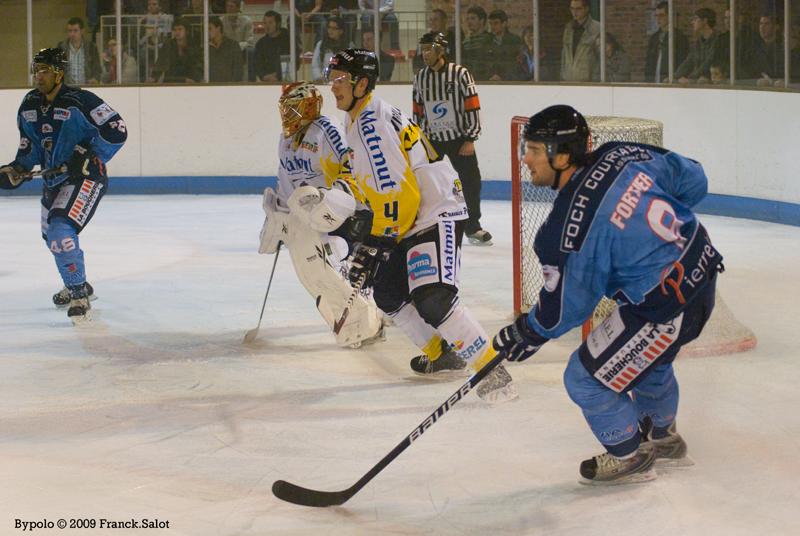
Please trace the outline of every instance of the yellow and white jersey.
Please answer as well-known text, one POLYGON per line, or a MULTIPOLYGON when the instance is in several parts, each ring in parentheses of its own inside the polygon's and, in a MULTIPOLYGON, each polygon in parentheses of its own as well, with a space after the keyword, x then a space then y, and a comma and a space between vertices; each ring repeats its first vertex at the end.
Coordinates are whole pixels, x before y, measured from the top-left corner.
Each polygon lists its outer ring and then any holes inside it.
POLYGON ((345 122, 347 143, 351 149, 350 164, 354 185, 352 189, 359 201, 369 205, 374 213, 371 235, 392 237, 399 240, 431 226, 441 220, 461 220, 467 218, 467 211, 458 175, 448 160, 436 161, 439 157, 421 130, 399 110, 371 94, 362 105, 354 122, 348 113, 345 122))
POLYGON ((279 143, 278 190, 278 206, 280 210, 288 212, 287 200, 296 188, 303 185, 329 188, 338 178, 349 178, 348 148, 340 121, 320 115, 304 130, 289 138, 281 136, 279 143))

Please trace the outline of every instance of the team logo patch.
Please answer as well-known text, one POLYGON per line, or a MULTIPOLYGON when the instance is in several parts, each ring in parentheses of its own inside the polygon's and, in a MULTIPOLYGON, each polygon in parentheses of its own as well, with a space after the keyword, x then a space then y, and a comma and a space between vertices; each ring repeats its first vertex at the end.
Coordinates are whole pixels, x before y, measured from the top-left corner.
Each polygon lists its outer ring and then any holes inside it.
POLYGON ((479 336, 467 346, 461 339, 452 344, 451 348, 463 359, 468 360, 474 356, 479 355, 487 345, 487 340, 483 336, 479 336))
POLYGON ((20 140, 18 150, 20 151, 24 151, 28 149, 30 145, 30 140, 26 137, 21 137, 20 140))
POLYGON ((23 111, 22 112, 22 116, 25 121, 30 122, 36 122, 38 117, 37 111, 35 110, 25 110, 23 111))
POLYGON ((92 211, 93 207, 97 203, 103 184, 91 180, 85 179, 82 184, 79 192, 68 214, 71 219, 80 225, 84 225, 92 211))
POLYGON ((542 268, 544 280, 544 288, 549 292, 555 291, 558 286, 560 279, 560 272, 557 266, 547 265, 543 265, 542 268))
POLYGON ((616 392, 622 392, 628 385, 634 381, 664 353, 677 339, 682 323, 683 314, 665 324, 659 324, 647 323, 621 348, 593 374, 599 381, 616 392))
POLYGON ((42 133, 51 133, 53 132, 53 128, 50 124, 46 123, 43 123, 41 129, 42 133))
POLYGON ((445 101, 439 101, 431 108, 435 116, 433 119, 441 119, 447 114, 448 110, 448 103, 445 101))
POLYGON ((65 209, 71 197, 75 187, 74 185, 67 185, 60 188, 58 193, 50 209, 65 209))
POLYGON ((116 115, 116 113, 108 104, 104 103, 90 111, 90 115, 94 121, 96 125, 100 126, 106 123, 112 116, 116 115))
POLYGON ((54 108, 53 116, 55 120, 65 121, 71 118, 71 114, 70 110, 62 108, 54 108))
POLYGON ((430 255, 426 253, 423 253, 413 250, 409 253, 408 260, 408 270, 409 278, 413 281, 422 278, 437 275, 438 271, 430 255))

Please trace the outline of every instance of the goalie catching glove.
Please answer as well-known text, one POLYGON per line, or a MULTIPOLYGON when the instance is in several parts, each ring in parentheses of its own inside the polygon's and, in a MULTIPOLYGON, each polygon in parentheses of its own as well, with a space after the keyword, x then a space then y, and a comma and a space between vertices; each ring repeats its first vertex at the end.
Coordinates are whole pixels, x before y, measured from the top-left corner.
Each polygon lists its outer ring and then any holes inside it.
POLYGON ((500 353, 505 354, 507 360, 512 361, 523 361, 534 355, 548 339, 539 335, 529 326, 527 314, 522 314, 511 324, 501 329, 493 339, 493 347, 500 353))

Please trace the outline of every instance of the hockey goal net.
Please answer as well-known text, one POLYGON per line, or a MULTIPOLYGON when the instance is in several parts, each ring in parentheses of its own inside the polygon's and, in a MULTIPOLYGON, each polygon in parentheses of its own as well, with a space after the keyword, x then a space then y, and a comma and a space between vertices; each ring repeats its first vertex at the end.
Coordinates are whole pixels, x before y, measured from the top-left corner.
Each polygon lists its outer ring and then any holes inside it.
MULTIPOLYGON (((514 314, 530 311, 544 282, 540 263, 533 249, 535 234, 549 214, 556 194, 551 188, 534 186, 530 180, 530 172, 522 161, 524 142, 522 133, 528 118, 516 115, 511 122, 511 137, 514 273, 514 314)), ((756 338, 752 331, 738 321, 717 292, 715 310, 700 338, 683 348, 680 355, 718 355, 745 351, 756 346, 756 338)), ((663 147, 663 125, 658 121, 636 118, 597 116, 587 116, 587 121, 591 131, 591 147, 597 147, 609 141, 624 141, 645 143, 663 147)), ((593 315, 584 323, 582 331, 584 339, 594 325, 598 324, 610 314, 617 305, 611 300, 604 297, 597 305, 593 315)))

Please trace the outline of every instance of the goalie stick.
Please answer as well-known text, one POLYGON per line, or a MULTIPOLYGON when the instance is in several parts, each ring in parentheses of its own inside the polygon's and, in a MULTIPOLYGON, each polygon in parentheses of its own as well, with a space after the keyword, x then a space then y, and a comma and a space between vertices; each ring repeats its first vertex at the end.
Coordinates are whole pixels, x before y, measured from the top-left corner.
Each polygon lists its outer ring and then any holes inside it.
POLYGON ((256 338, 262 321, 266 303, 276 267, 279 253, 280 253, 282 242, 278 242, 274 260, 267 288, 263 302, 258 324, 255 328, 247 331, 244 337, 243 343, 246 344, 253 342, 256 338))
POLYGON ((457 402, 463 398, 500 363, 505 359, 505 354, 499 353, 490 361, 464 383, 460 388, 435 410, 381 460, 354 484, 345 490, 337 491, 320 491, 302 487, 283 480, 278 480, 273 483, 272 492, 278 498, 287 502, 304 506, 319 507, 335 506, 342 505, 360 490, 451 409, 457 402))
POLYGON ((334 334, 338 335, 342 328, 349 314, 350 309, 364 284, 367 274, 365 273, 360 276, 349 297, 339 319, 334 322, 333 329, 334 334))

